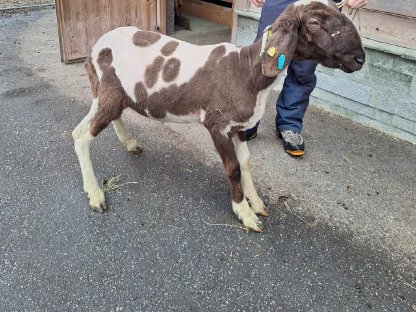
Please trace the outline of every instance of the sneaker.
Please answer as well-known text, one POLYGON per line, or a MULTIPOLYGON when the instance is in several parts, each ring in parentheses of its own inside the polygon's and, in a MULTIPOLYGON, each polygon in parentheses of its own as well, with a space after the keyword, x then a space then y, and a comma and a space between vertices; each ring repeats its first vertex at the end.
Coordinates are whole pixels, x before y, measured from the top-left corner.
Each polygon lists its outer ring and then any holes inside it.
POLYGON ((278 137, 282 139, 284 143, 284 148, 286 152, 290 155, 294 157, 300 157, 304 155, 304 146, 305 148, 304 141, 302 135, 298 132, 291 130, 277 130, 277 133, 278 137))
POLYGON ((249 129, 245 131, 245 137, 246 141, 248 141, 253 139, 257 137, 257 129, 255 128, 251 128, 253 129, 249 129))

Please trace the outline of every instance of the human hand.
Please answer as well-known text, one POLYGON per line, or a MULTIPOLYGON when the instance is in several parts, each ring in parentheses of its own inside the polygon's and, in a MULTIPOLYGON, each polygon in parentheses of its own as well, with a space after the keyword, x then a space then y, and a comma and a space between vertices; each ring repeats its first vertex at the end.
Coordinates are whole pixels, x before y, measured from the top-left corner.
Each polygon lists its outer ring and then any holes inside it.
MULTIPOLYGON (((350 8, 355 9, 356 9, 366 6, 368 4, 368 0, 349 0, 347 4, 350 8)), ((252 1, 254 0, 250 0, 252 1)))
POLYGON ((264 1, 265 0, 250 0, 252 4, 256 6, 257 8, 262 7, 263 7, 264 1))

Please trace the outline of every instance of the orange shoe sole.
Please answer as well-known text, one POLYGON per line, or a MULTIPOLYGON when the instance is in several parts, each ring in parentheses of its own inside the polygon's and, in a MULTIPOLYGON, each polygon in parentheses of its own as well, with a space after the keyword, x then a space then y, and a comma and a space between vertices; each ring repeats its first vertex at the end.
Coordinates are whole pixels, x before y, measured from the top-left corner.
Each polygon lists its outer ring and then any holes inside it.
POLYGON ((299 157, 303 156, 305 152, 300 150, 294 151, 289 150, 285 150, 288 154, 295 157, 299 157))

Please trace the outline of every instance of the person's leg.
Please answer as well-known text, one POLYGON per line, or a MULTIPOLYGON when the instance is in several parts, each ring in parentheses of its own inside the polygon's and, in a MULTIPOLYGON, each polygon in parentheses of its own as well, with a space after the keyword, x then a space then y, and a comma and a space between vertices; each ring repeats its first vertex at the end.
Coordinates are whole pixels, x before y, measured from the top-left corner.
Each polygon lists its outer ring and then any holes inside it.
POLYGON ((297 0, 265 0, 263 8, 262 7, 256 38, 254 41, 255 42, 262 37, 265 28, 273 23, 281 13, 285 10, 287 6, 296 1, 297 0))
MULTIPOLYGON (((262 9, 260 18, 256 37, 254 41, 255 42, 261 38, 263 34, 265 28, 273 23, 276 19, 284 10, 287 6, 296 0, 266 0, 262 9)), ((253 128, 246 130, 246 140, 254 139, 257 135, 257 129, 259 125, 260 120, 253 128)))
POLYGON ((283 87, 278 98, 276 105, 277 114, 276 119, 276 130, 292 130, 298 132, 302 132, 303 118, 309 103, 309 98, 316 85, 316 78, 315 71, 317 63, 313 61, 305 60, 307 61, 292 61, 289 66, 283 87))
POLYGON ((309 98, 316 85, 316 78, 315 71, 317 63, 313 61, 299 61, 301 62, 292 61, 289 66, 284 84, 277 101, 276 106, 277 113, 276 118, 276 127, 278 135, 284 139, 285 147, 286 151, 293 156, 302 156, 304 153, 304 143, 301 134, 303 123, 303 118, 309 103, 309 98), (287 133, 289 134, 288 138, 284 138, 287 133))

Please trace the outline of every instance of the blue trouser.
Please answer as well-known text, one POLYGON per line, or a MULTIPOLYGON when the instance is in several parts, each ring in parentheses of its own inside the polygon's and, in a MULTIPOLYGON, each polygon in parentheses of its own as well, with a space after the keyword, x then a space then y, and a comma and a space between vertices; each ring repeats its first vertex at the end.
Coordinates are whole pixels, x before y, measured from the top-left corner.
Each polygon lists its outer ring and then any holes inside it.
MULTIPOLYGON (((316 85, 316 80, 315 71, 317 64, 316 62, 307 60, 308 61, 291 61, 288 67, 287 76, 277 101, 276 106, 277 115, 276 116, 276 130, 293 130, 299 132, 302 130, 303 118, 309 103, 309 98, 316 85)), ((261 13, 256 40, 262 37, 263 33, 265 27, 273 23, 288 5, 296 1, 293 0, 265 0, 261 13)), ((258 123, 252 130, 248 130, 248 132, 257 130, 258 123)))

